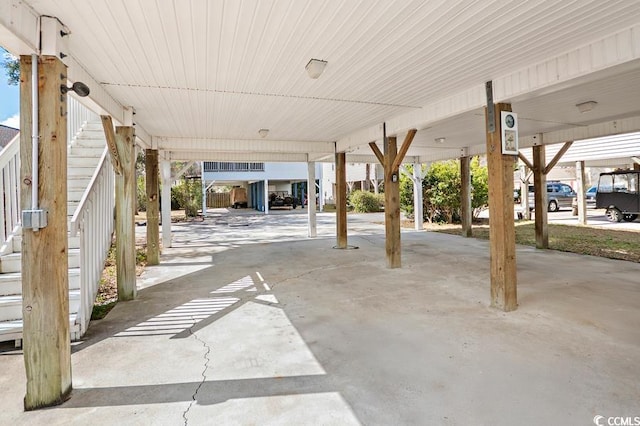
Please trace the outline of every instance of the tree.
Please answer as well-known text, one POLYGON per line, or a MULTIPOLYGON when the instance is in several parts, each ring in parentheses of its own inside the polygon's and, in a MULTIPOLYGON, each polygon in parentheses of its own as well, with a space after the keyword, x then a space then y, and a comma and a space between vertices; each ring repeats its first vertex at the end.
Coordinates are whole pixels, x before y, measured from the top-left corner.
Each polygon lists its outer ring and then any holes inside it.
POLYGON ((425 191, 425 213, 427 213, 427 219, 431 222, 441 220, 451 224, 455 220, 459 219, 461 202, 460 201, 460 194, 461 180, 459 166, 457 160, 450 160, 446 161, 433 163, 429 169, 423 181, 423 188, 425 191))
POLYGON ((18 85, 20 81, 20 63, 19 58, 15 57, 8 52, 4 51, 4 58, 2 64, 5 70, 7 77, 7 83, 10 85, 18 85))
POLYGON ((488 171, 487 167, 480 164, 480 158, 476 156, 471 159, 470 165, 472 190, 472 199, 473 217, 477 218, 481 212, 488 207, 488 171))
MULTIPOLYGON (((450 223, 459 220, 461 208, 461 180, 459 162, 454 160, 433 163, 422 181, 424 211, 425 219, 431 222, 442 221, 450 223)), ((488 172, 486 166, 481 166, 479 157, 473 157, 470 165, 472 178, 472 202, 473 214, 476 218, 482 210, 486 209, 488 202, 488 172)), ((402 210, 408 214, 412 214, 414 210, 413 202, 413 183, 409 176, 403 175, 400 180, 400 201, 402 210)), ((408 172, 412 173, 412 169, 408 167, 408 172)))

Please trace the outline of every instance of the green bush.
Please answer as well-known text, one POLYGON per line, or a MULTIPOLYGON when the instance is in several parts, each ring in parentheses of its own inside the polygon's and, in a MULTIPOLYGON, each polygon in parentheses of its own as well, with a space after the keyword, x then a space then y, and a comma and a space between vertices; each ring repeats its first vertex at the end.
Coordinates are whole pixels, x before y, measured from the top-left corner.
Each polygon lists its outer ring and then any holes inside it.
MULTIPOLYGON (((460 220, 461 197, 461 182, 459 162, 454 160, 433 163, 426 174, 422 182, 424 211, 424 218, 430 222, 445 222, 449 223, 460 220)), ((470 163, 472 186, 472 202, 473 214, 476 218, 480 212, 488 207, 488 174, 486 165, 481 167, 479 157, 474 157, 470 163)), ((411 178, 403 175, 400 180, 400 197, 401 209, 410 215, 414 212, 413 199, 413 184, 411 178)), ((407 171, 412 172, 409 166, 407 171)))
POLYGON ((186 217, 195 217, 202 204, 202 191, 201 184, 199 179, 186 179, 188 180, 183 180, 171 188, 171 199, 172 209, 184 209, 186 217))
POLYGON ((377 194, 365 191, 357 190, 352 192, 349 196, 349 203, 352 207, 354 212, 363 213, 376 212, 381 211, 381 207, 384 205, 384 201, 383 194, 377 194))
POLYGON ((136 180, 137 180, 136 184, 137 188, 137 211, 146 211, 147 207, 146 183, 146 176, 138 176, 136 180))

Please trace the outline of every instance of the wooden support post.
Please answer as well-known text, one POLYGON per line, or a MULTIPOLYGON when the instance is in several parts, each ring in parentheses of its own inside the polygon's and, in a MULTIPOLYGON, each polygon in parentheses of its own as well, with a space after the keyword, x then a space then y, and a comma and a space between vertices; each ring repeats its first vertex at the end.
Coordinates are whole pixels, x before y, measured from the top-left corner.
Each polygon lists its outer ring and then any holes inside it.
POLYGON ((162 207, 162 243, 163 249, 171 247, 171 162, 166 160, 161 162, 162 184, 162 195, 161 199, 162 207))
POLYGON ((308 237, 313 238, 317 237, 316 209, 316 187, 315 183, 316 179, 316 162, 308 162, 307 194, 306 196, 307 200, 308 226, 308 237))
POLYGON ((145 156, 146 189, 147 201, 147 211, 146 209, 147 221, 146 233, 147 239, 147 265, 155 265, 159 264, 159 199, 158 195, 159 191, 159 181, 158 150, 152 149, 145 149, 145 156))
POLYGON ((41 57, 39 64, 32 64, 31 56, 22 56, 20 65, 21 71, 20 95, 21 99, 20 124, 21 130, 20 164, 21 210, 32 210, 32 118, 31 103, 32 66, 38 66, 38 88, 39 140, 38 149, 39 157, 38 208, 46 211, 48 225, 36 231, 26 228, 22 229, 22 261, 23 335, 24 358, 27 382, 23 408, 30 410, 59 404, 65 401, 72 389, 69 318, 67 207, 67 143, 66 96, 61 94, 60 86, 66 83, 66 67, 58 58, 50 56, 41 57))
POLYGON ((335 199, 336 203, 336 225, 337 241, 336 248, 343 249, 347 249, 347 205, 346 162, 346 153, 342 152, 337 152, 335 155, 336 189, 335 199))
POLYGON ((460 158, 461 182, 461 212, 462 232, 462 236, 467 237, 472 237, 472 215, 471 182, 470 161, 470 157, 464 156, 460 158))
POLYGON ((540 249, 548 249, 548 217, 546 174, 544 173, 545 165, 545 146, 541 144, 533 146, 533 165, 534 189, 534 212, 536 247, 540 249))
POLYGON ((581 225, 587 225, 587 213, 585 191, 585 161, 576 161, 577 195, 577 203, 578 223, 581 225))
POLYGON ((489 132, 488 114, 486 109, 487 135, 487 147, 490 229, 490 263, 491 293, 491 306, 507 311, 511 311, 517 309, 517 286, 514 213, 513 190, 513 171, 514 157, 509 155, 503 155, 501 151, 501 111, 511 111, 511 105, 500 103, 494 105, 494 118, 495 132, 489 132))
POLYGON ((640 171, 640 163, 634 162, 633 165, 633 170, 636 171, 640 171))
POLYGON ((118 297, 119 301, 134 300, 137 294, 136 283, 135 215, 136 192, 135 171, 135 143, 134 128, 130 126, 116 127, 115 138, 116 146, 123 174, 116 175, 115 183, 116 189, 116 258, 118 297))
MULTIPOLYGON (((385 221, 385 245, 387 264, 387 268, 401 268, 401 262, 400 208, 399 183, 399 169, 406 154, 417 132, 417 129, 410 129, 407 133, 399 152, 397 148, 397 141, 395 137, 387 137, 383 140, 384 150, 383 154, 374 142, 369 143, 370 147, 381 164, 384 170, 385 221)), ((421 194, 421 184, 420 186, 420 196, 421 194)))
POLYGON ((387 268, 401 268, 401 247, 400 224, 399 176, 399 170, 393 168, 397 153, 397 146, 396 137, 387 137, 384 144, 384 161, 385 171, 384 175, 385 219, 385 244, 387 268))

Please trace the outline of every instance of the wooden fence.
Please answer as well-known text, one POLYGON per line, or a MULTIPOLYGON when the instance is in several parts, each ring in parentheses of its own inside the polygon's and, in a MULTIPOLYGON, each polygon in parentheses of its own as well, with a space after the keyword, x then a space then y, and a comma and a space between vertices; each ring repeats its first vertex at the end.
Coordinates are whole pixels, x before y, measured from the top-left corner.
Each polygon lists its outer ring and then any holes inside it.
POLYGON ((229 192, 207 192, 207 208, 225 208, 231 206, 231 200, 229 192))

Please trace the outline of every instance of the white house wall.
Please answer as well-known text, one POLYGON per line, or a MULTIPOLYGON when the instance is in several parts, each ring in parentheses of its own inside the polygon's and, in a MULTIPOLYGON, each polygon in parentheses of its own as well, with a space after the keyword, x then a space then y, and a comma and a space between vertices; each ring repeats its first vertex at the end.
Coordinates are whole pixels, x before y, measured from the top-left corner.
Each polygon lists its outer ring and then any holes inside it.
MULTIPOLYGON (((261 181, 267 179, 270 181, 276 180, 297 181, 306 181, 307 177, 307 163, 264 163, 264 171, 248 172, 205 172, 205 180, 208 182, 214 181, 219 182, 230 182, 245 181, 250 182, 261 181)), ((319 179, 322 175, 322 164, 317 163, 316 166, 316 175, 319 179)))

